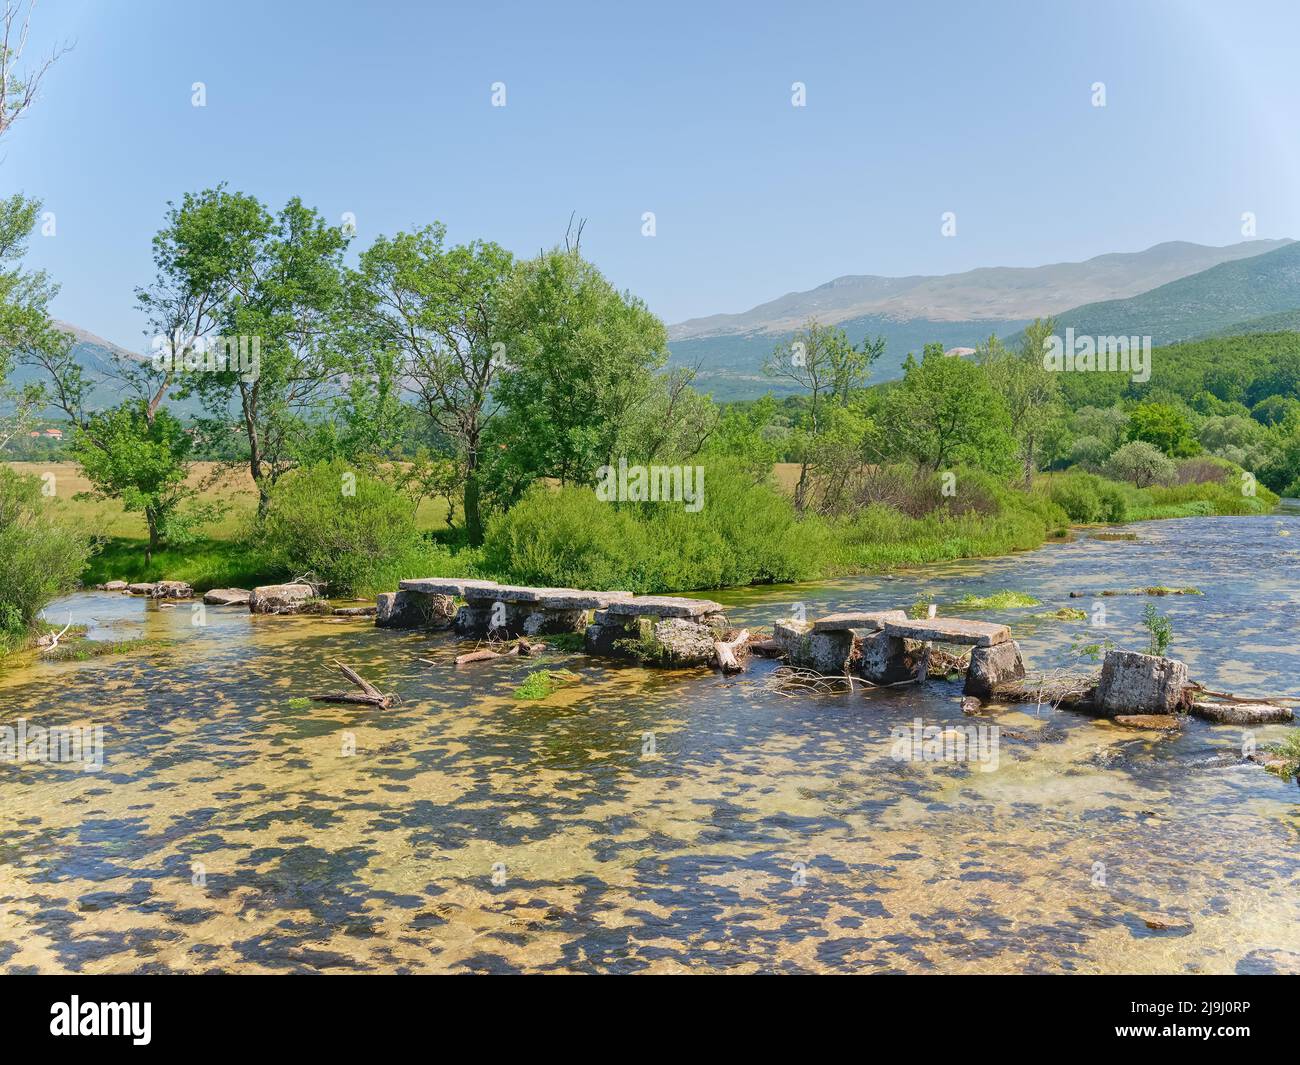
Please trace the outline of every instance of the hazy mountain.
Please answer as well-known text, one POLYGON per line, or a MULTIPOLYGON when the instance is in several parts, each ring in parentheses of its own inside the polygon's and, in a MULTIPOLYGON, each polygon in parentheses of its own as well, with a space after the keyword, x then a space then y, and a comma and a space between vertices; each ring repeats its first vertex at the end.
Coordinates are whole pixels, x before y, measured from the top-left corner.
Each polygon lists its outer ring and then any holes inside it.
POLYGON ((789 294, 741 314, 696 319, 670 327, 673 363, 699 367, 698 386, 724 400, 755 397, 767 391, 791 390, 761 374, 763 362, 776 346, 786 344, 809 317, 844 328, 852 341, 883 334, 887 350, 872 374, 876 381, 897 377, 906 355, 933 341, 951 347, 974 347, 991 334, 1013 339, 1033 317, 1051 315, 1080 333, 1154 335, 1157 343, 1196 336, 1254 318, 1300 307, 1300 297, 1283 265, 1300 259, 1300 245, 1288 240, 1258 240, 1217 248, 1183 242, 1165 242, 1141 252, 1107 254, 1082 262, 1027 268, 985 268, 940 277, 843 277, 809 292, 789 294), (1110 294, 1098 302, 1083 295, 1101 291, 1110 294))
POLYGON ((812 316, 827 325, 872 316, 900 321, 915 320, 958 322, 977 320, 1027 320, 1089 303, 1130 297, 1223 263, 1261 255, 1292 242, 1288 240, 1256 240, 1216 248, 1187 242, 1166 242, 1136 253, 1111 253, 1080 262, 1058 263, 1035 267, 987 267, 949 275, 892 278, 869 275, 842 276, 810 291, 790 293, 738 314, 722 314, 689 320, 670 327, 670 340, 756 333, 791 333, 812 316))
POLYGON ((1300 307, 1300 244, 1292 243, 1253 258, 1224 263, 1128 299, 1088 304, 1057 314, 1057 332, 1071 326, 1077 335, 1151 335, 1154 346, 1211 335, 1225 335, 1286 329, 1290 313, 1300 307))

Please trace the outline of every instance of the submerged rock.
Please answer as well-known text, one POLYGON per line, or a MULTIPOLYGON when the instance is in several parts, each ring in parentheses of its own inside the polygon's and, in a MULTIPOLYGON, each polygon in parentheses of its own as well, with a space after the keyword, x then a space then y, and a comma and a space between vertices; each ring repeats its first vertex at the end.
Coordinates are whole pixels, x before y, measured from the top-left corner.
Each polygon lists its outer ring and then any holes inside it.
POLYGON ((1126 728, 1142 730, 1175 731, 1181 727, 1181 719, 1175 715, 1155 714, 1143 714, 1141 715, 1117 715, 1112 719, 1116 724, 1126 728))

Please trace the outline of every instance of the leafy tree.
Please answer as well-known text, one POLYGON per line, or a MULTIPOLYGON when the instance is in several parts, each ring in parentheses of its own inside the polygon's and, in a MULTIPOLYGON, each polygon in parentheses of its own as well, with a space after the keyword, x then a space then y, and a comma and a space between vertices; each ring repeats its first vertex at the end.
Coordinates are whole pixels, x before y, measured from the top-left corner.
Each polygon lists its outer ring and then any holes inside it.
POLYGON ((198 523, 216 513, 211 507, 198 508, 187 515, 180 510, 181 504, 198 494, 186 482, 193 442, 181 424, 165 407, 151 414, 144 403, 125 403, 108 411, 91 415, 75 430, 71 452, 94 487, 96 496, 118 498, 127 512, 141 512, 145 518, 149 534, 144 556, 147 565, 166 538, 174 544, 183 542, 198 523))
POLYGON ((1116 480, 1128 481, 1142 488, 1171 481, 1175 473, 1175 463, 1156 446, 1146 441, 1130 441, 1117 450, 1106 465, 1106 474, 1116 480))
POLYGON ((1045 368, 1043 356, 1047 342, 1054 332, 1054 322, 1050 318, 1035 320, 1025 328, 1020 348, 1014 352, 1007 351, 994 335, 983 345, 980 360, 988 372, 993 386, 1003 397, 1010 421, 1011 431, 1018 444, 1025 488, 1031 487, 1043 438, 1059 409, 1060 374, 1045 368))
POLYGON ((228 421, 233 410, 246 438, 246 462, 259 494, 259 515, 263 514, 274 482, 296 463, 307 446, 309 413, 328 401, 348 368, 344 339, 346 307, 342 256, 349 240, 340 227, 327 225, 317 212, 293 197, 274 217, 255 198, 220 187, 186 195, 179 206, 173 205, 153 245, 157 276, 151 288, 138 291, 139 302, 162 332, 172 356, 197 357, 211 338, 220 336, 225 363, 208 359, 199 372, 184 374, 178 395, 198 394, 217 421, 228 421))
POLYGON ((396 353, 398 374, 407 381, 422 411, 441 433, 453 441, 462 470, 463 500, 466 528, 471 545, 482 543, 480 466, 482 462, 485 431, 498 410, 492 391, 504 361, 499 319, 500 294, 514 264, 510 253, 490 241, 445 247, 445 226, 436 222, 417 231, 379 238, 361 257, 360 269, 354 280, 355 298, 368 346, 396 353))
POLYGON ((1130 413, 1129 439, 1137 441, 1145 441, 1154 445, 1166 454, 1175 457, 1184 457, 1196 454, 1200 450, 1191 421, 1179 407, 1168 403, 1152 402, 1137 405, 1130 413))
POLYGON ((550 477, 562 484, 594 484, 598 469, 641 443, 633 431, 639 422, 639 409, 662 396, 664 380, 656 374, 667 358, 666 329, 636 296, 616 290, 576 247, 557 248, 519 264, 503 294, 501 334, 506 345, 500 380, 495 394, 503 409, 491 435, 494 485, 504 501, 513 501, 533 480, 550 477))
POLYGON ((37 478, 20 475, 4 465, 0 465, 0 557, 5 561, 0 567, 0 643, 6 634, 21 634, 30 627, 42 609, 55 597, 73 589, 91 553, 91 539, 80 530, 58 519, 50 501, 42 495, 41 483, 37 478))
POLYGON ((908 457, 936 472, 961 464, 996 472, 1008 471, 1016 449, 1004 400, 992 387, 983 368, 958 357, 945 356, 941 344, 927 344, 920 362, 909 354, 904 366, 904 378, 887 396, 882 414, 884 448, 908 457))
POLYGON ((801 441, 800 477, 795 489, 795 507, 801 511, 805 508, 811 485, 811 472, 814 466, 813 449, 823 427, 824 409, 828 403, 845 405, 853 391, 865 385, 874 362, 883 354, 885 343, 883 337, 865 341, 859 348, 851 344, 844 330, 838 327, 822 325, 814 319, 809 319, 802 330, 796 333, 788 345, 778 345, 765 362, 764 372, 771 377, 787 379, 800 387, 807 395, 807 425, 801 441))
POLYGON ((57 290, 42 271, 25 271, 20 264, 26 251, 28 238, 41 206, 38 201, 17 194, 7 199, 0 199, 0 404, 8 411, 0 420, 0 451, 14 438, 29 428, 44 403, 43 393, 37 384, 14 389, 5 385, 16 363, 29 361, 36 351, 55 351, 65 339, 54 327, 46 306, 57 290))

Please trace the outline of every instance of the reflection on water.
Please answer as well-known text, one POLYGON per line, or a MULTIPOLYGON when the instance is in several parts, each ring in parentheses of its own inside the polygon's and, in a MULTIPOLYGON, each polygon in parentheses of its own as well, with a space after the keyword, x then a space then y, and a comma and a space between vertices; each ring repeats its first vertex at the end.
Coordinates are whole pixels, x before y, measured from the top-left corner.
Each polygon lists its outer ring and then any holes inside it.
MULTIPOLYGON (((453 640, 377 630, 364 622, 250 617, 240 610, 207 609, 207 626, 192 626, 190 608, 90 593, 54 606, 49 616, 92 623, 96 635, 174 637, 168 650, 83 663, 41 664, 0 674, 2 720, 106 725, 106 766, 98 774, 43 764, 0 765, 0 971, 973 971, 1293 971, 1300 962, 1300 789, 1239 760, 1240 730, 1193 723, 1174 738, 1126 731, 1067 712, 1007 706, 987 720, 1002 727, 998 769, 891 759, 891 727, 962 723, 957 688, 941 682, 869 695, 784 698, 764 688, 765 661, 735 680, 703 672, 653 672, 554 654, 585 680, 542 703, 517 703, 510 693, 536 662, 506 660, 455 669, 453 640), (297 703, 295 697, 340 688, 331 660, 344 659, 403 702, 392 710, 297 703)), ((1254 519, 1196 519, 1135 526, 1138 542, 1079 541, 1003 560, 955 563, 922 572, 717 595, 744 624, 769 624, 802 602, 810 615, 842 606, 890 607, 1008 588, 1034 593, 1044 607, 984 614, 1011 622, 1032 667, 1061 665, 1086 623, 1029 618, 1065 605, 1091 610, 1093 592, 1144 584, 1197 585, 1206 595, 1157 601, 1174 618, 1175 650, 1209 686, 1265 695, 1300 695, 1294 628, 1300 605, 1300 520, 1286 514, 1254 519)), ((1141 646, 1141 598, 1106 598, 1107 634, 1122 646, 1141 646)))

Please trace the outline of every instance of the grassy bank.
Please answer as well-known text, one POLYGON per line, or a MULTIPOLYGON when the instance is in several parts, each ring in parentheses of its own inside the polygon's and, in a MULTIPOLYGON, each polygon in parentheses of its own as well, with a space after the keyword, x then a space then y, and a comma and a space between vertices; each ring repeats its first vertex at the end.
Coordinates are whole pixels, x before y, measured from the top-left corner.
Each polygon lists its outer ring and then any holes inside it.
MULTIPOLYGON (((716 462, 709 467, 708 505, 694 513, 677 504, 602 504, 590 489, 538 485, 513 509, 492 519, 482 551, 445 547, 445 509, 424 503, 415 516, 425 540, 366 567, 361 596, 392 589, 403 576, 476 576, 537 585, 626 588, 640 593, 694 591, 733 586, 819 579, 1030 550, 1069 535, 1071 525, 1195 516, 1267 513, 1278 499, 1261 486, 1248 496, 1227 480, 1140 488, 1075 471, 1040 476, 1031 492, 1009 487, 980 474, 962 473, 962 490, 951 500, 937 493, 923 474, 909 480, 906 496, 854 506, 839 515, 797 517, 790 502, 794 470, 781 464, 767 483, 740 469, 716 462)), ((87 500, 75 466, 52 466, 61 509, 94 529, 101 539, 81 578, 86 586, 110 581, 184 580, 198 590, 228 586, 249 588, 302 575, 258 545, 251 534, 253 491, 244 474, 208 468, 195 471, 205 499, 223 503, 223 515, 199 540, 159 551, 145 563, 143 520, 112 503, 87 500)))

